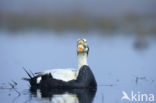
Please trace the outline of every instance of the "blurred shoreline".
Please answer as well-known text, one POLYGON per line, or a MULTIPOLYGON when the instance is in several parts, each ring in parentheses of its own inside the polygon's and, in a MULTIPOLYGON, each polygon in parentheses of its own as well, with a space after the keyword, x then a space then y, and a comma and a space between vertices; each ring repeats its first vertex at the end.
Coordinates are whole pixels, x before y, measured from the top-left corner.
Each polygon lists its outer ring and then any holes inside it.
POLYGON ((110 17, 112 18, 104 17, 95 17, 93 18, 86 15, 82 13, 77 13, 75 14, 73 13, 67 16, 63 16, 46 14, 35 15, 21 14, 20 15, 5 13, 0 13, 0 27, 1 29, 5 29, 13 31, 15 31, 27 29, 32 29, 36 28, 49 30, 62 31, 87 31, 85 32, 89 31, 96 30, 108 32, 118 32, 116 31, 123 32, 128 32, 143 33, 156 34, 156 15, 142 15, 128 14, 122 17, 110 17))
POLYGON ((110 0, 102 1, 75 1, 69 0, 65 2, 64 0, 57 1, 57 0, 51 1, 47 1, 38 0, 40 1, 35 1, 27 0, 29 1, 21 0, 10 1, 8 0, 3 0, 1 1, 0 2, 0 29, 5 29, 10 31, 29 30, 36 28, 39 29, 48 30, 52 30, 60 32, 63 31, 76 31, 80 32, 95 31, 97 30, 103 32, 128 32, 132 33, 134 32, 137 34, 156 34, 156 14, 155 10, 156 8, 155 6, 156 2, 152 0, 150 1, 143 0, 137 1, 134 0, 128 1, 121 0, 117 1, 110 0))

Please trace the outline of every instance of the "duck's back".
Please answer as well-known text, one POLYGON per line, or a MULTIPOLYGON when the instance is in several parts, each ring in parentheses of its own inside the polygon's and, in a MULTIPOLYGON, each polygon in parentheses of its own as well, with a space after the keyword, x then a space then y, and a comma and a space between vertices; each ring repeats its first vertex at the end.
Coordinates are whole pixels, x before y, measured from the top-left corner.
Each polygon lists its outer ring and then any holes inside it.
POLYGON ((42 72, 42 75, 49 74, 50 73, 54 79, 61 80, 66 82, 72 80, 76 80, 77 76, 77 70, 73 69, 51 69, 53 70, 48 70, 44 72, 42 72))

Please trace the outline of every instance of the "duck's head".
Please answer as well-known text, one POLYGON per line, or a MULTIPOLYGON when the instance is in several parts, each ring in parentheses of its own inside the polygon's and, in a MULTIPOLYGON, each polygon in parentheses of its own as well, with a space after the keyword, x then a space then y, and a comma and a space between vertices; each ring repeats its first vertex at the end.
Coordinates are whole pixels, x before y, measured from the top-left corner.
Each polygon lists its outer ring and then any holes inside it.
POLYGON ((87 40, 85 39, 78 39, 77 44, 77 54, 84 53, 86 53, 88 56, 89 48, 87 42, 87 40))

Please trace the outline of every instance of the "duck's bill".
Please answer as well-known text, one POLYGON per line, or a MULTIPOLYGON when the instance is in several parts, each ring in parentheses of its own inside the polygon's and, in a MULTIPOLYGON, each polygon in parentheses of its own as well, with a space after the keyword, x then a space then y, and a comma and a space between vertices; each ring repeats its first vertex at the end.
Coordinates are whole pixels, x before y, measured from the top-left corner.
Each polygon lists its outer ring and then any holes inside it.
POLYGON ((84 48, 80 47, 78 47, 78 51, 81 52, 85 51, 84 50, 84 48))

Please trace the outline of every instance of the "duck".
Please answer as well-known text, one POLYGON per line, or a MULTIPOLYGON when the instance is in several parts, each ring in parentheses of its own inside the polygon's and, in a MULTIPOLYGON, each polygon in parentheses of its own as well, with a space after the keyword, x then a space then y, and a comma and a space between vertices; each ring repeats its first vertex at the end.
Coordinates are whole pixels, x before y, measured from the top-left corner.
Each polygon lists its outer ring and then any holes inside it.
POLYGON ((89 51, 89 47, 86 39, 78 39, 77 42, 77 50, 78 65, 78 69, 55 69, 47 70, 43 72, 39 72, 34 74, 33 73, 29 73, 25 68, 24 70, 27 74, 30 77, 28 78, 22 78, 25 80, 29 82, 31 87, 31 89, 42 89, 46 90, 55 89, 78 89, 85 88, 96 89, 97 87, 97 83, 93 73, 90 68, 87 61, 89 51))

